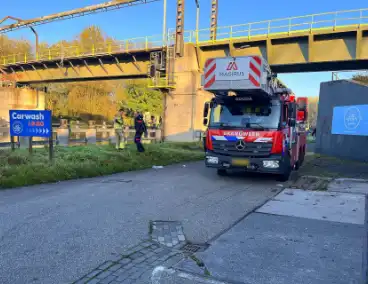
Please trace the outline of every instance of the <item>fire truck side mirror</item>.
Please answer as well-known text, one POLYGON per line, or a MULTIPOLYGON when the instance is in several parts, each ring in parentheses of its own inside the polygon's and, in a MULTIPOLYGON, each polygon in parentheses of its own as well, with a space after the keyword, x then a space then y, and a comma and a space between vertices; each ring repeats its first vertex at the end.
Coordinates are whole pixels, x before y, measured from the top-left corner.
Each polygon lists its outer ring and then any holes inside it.
POLYGON ((207 102, 204 104, 204 108, 203 117, 206 118, 207 118, 209 111, 210 106, 209 102, 207 102))
POLYGON ((208 118, 204 118, 203 121, 203 125, 206 126, 208 125, 208 118))

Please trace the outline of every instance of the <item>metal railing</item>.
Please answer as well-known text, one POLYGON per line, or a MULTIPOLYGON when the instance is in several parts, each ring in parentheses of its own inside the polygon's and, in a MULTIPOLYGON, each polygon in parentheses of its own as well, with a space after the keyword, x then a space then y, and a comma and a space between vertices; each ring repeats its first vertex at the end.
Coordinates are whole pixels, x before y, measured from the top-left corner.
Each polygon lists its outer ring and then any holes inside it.
POLYGON ((109 41, 93 44, 88 47, 84 47, 83 45, 65 46, 60 45, 55 47, 47 48, 39 48, 42 50, 35 54, 25 53, 19 53, 0 57, 0 65, 4 65, 24 63, 29 63, 37 61, 58 60, 58 59, 62 60, 68 58, 74 58, 92 56, 90 57, 101 55, 119 53, 124 53, 133 51, 150 50, 154 48, 159 48, 163 47, 162 35, 154 35, 152 36, 140 37, 116 41, 109 41))
POLYGON ((198 31, 191 31, 192 35, 188 38, 197 38, 196 42, 200 43, 243 38, 247 38, 249 39, 258 37, 271 35, 275 36, 280 35, 290 35, 303 32, 311 32, 320 30, 325 32, 336 31, 337 29, 346 27, 353 28, 358 28, 368 25, 368 8, 363 9, 351 10, 323 13, 301 16, 263 21, 244 24, 234 25, 217 28, 217 35, 216 40, 210 40, 210 28, 204 29, 198 31))
MULTIPOLYGON (((278 19, 235 25, 220 27, 217 28, 217 36, 215 40, 210 40, 211 28, 183 32, 185 42, 200 44, 211 43, 215 43, 221 41, 229 41, 239 39, 253 39, 258 37, 291 35, 304 32, 323 31, 327 32, 334 31, 343 28, 348 28, 357 29, 363 27, 368 26, 368 8, 362 9, 341 11, 278 19)), ((140 37, 119 41, 115 41, 99 43, 87 48, 80 46, 58 47, 45 49, 36 54, 16 54, 0 57, 0 65, 5 65, 27 63, 34 61, 38 61, 62 59, 77 57, 95 56, 99 55, 137 51, 148 50, 165 46, 162 35, 156 35, 152 36, 140 37)), ((175 31, 169 30, 167 43, 175 39, 175 31)))
MULTIPOLYGON (((71 128, 67 135, 65 137, 65 133, 59 133, 58 128, 53 128, 53 133, 54 141, 56 145, 70 146, 77 145, 100 144, 114 144, 116 139, 115 134, 115 130, 111 128, 105 128, 102 126, 97 126, 93 129, 87 128, 71 128)), ((144 143, 158 143, 162 141, 162 133, 161 129, 148 127, 148 136, 142 138, 144 143)), ((8 148, 11 146, 9 130, 9 127, 0 127, 0 148, 8 148)), ((33 138, 33 145, 48 145, 48 140, 43 138, 33 138)), ((127 134, 127 143, 134 143, 134 138, 135 130, 132 129, 131 128, 127 134)), ((16 144, 19 149, 20 146, 20 141, 16 139, 16 144)))

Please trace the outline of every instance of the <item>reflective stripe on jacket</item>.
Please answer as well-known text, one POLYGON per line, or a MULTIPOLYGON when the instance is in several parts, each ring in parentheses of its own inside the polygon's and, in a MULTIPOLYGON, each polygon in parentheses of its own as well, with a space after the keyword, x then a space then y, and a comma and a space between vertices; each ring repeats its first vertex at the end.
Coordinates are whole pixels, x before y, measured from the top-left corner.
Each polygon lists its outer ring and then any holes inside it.
POLYGON ((119 130, 124 128, 124 122, 123 118, 119 117, 115 117, 114 122, 114 129, 119 129, 119 130))

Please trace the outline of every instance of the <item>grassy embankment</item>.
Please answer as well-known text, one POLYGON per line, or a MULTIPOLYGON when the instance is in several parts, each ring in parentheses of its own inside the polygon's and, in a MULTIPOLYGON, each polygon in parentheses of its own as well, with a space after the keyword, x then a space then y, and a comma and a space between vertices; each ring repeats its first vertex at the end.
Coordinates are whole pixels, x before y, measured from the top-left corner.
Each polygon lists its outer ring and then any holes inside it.
POLYGON ((298 188, 309 190, 326 190, 330 181, 337 178, 347 178, 368 179, 368 163, 355 161, 317 154, 306 156, 306 157, 303 165, 296 174, 288 186, 298 188))
POLYGON ((0 150, 0 189, 52 182, 73 179, 99 176, 128 171, 150 168, 154 165, 167 165, 187 161, 200 160, 204 158, 204 152, 199 143, 164 143, 158 144, 145 145, 146 149, 146 153, 137 153, 135 145, 129 145, 126 150, 117 152, 113 146, 87 146, 65 147, 56 147, 54 153, 54 160, 51 165, 48 159, 48 149, 34 149, 32 156, 25 150, 17 150, 13 152, 9 150, 0 150))
POLYGON ((315 143, 315 137, 314 137, 310 135, 308 135, 307 138, 307 143, 315 143))

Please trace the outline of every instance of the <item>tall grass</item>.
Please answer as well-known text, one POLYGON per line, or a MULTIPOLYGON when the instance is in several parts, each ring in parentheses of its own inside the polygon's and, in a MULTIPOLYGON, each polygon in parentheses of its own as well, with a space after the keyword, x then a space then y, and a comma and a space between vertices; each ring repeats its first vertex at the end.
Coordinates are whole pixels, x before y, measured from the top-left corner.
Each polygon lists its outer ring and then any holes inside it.
POLYGON ((138 153, 134 145, 130 145, 123 151, 116 151, 113 146, 86 146, 64 147, 56 147, 54 153, 54 160, 51 165, 48 159, 48 149, 34 149, 32 156, 25 150, 19 150, 12 152, 9 150, 0 150, 0 189, 45 183, 72 179, 92 177, 128 171, 138 170, 152 167, 154 165, 166 165, 186 161, 201 160, 204 156, 203 149, 201 149, 199 144, 189 143, 164 143, 160 144, 145 145, 146 152, 142 153, 138 153))

